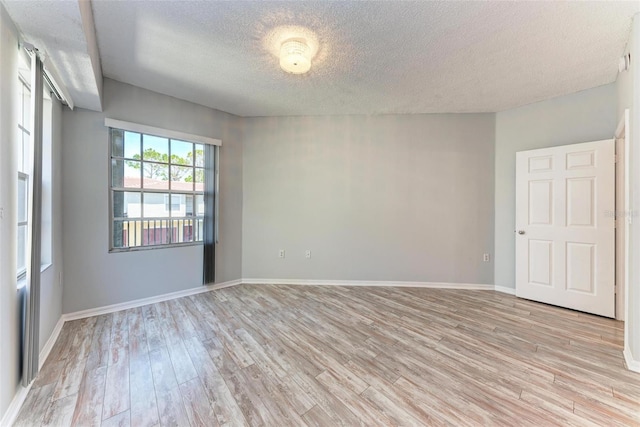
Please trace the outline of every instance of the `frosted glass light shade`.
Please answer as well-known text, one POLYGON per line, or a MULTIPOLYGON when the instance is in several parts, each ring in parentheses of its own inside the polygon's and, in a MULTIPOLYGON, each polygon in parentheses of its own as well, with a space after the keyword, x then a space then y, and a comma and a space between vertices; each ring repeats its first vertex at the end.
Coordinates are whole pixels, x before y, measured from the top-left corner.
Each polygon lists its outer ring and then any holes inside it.
POLYGON ((280 53, 280 65, 283 70, 289 73, 296 74, 303 74, 309 71, 311 66, 310 49, 308 45, 304 41, 297 39, 291 39, 282 43, 280 53))

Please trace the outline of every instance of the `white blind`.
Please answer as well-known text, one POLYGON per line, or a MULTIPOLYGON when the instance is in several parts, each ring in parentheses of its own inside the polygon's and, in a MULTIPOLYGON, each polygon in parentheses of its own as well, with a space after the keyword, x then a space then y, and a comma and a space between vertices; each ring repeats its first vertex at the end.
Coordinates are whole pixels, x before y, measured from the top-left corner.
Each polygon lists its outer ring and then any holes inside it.
POLYGON ((220 146, 222 145, 222 141, 218 139, 177 131, 171 130, 135 123, 124 121, 107 118, 105 118, 105 126, 112 128, 121 129, 128 131, 152 135, 168 138, 181 140, 198 143, 220 146))

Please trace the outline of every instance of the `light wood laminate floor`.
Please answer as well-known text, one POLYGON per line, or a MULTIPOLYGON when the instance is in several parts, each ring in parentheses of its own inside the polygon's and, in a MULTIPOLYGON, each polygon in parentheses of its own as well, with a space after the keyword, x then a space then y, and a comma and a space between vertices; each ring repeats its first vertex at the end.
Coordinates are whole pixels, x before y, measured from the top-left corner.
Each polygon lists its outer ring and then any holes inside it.
POLYGON ((531 302, 491 291, 477 291, 393 288, 244 285, 67 323, 28 396, 15 425, 148 426, 158 425, 205 426, 471 425, 540 426, 561 425, 588 426, 640 425, 640 374, 625 370, 622 354, 623 327, 620 322, 531 302))

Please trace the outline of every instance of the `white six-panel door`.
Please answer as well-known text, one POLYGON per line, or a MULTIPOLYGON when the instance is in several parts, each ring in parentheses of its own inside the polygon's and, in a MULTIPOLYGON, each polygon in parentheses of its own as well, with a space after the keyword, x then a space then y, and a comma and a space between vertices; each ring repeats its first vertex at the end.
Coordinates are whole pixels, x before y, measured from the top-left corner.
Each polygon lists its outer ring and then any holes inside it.
POLYGON ((614 228, 615 190, 615 176, 614 139, 520 152, 516 156, 516 296, 613 318, 615 314, 615 232, 614 228))

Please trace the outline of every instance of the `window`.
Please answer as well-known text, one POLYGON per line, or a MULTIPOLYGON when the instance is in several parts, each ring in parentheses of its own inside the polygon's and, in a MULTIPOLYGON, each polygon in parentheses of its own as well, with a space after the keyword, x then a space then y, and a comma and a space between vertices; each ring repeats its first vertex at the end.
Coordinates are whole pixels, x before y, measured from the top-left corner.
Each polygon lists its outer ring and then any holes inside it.
POLYGON ((53 214, 52 210, 53 204, 53 178, 52 174, 53 168, 53 103, 56 102, 52 97, 49 87, 45 85, 43 96, 42 139, 42 177, 41 200, 41 269, 42 271, 53 263, 53 214))
POLYGON ((111 250, 117 251, 138 248, 194 244, 203 240, 204 213, 204 148, 203 144, 110 128, 111 166, 110 170, 111 220, 111 250))
POLYGON ((20 76, 19 84, 20 90, 18 133, 18 193, 17 254, 18 261, 17 266, 17 276, 19 280, 25 277, 28 260, 27 245, 29 223, 28 214, 29 177, 30 143, 31 133, 29 129, 31 121, 31 92, 29 86, 24 78, 20 76))
POLYGON ((18 236, 17 240, 18 250, 17 276, 20 278, 24 277, 26 273, 26 264, 27 262, 26 247, 28 232, 28 197, 29 175, 19 172, 18 177, 18 236))
MULTIPOLYGON (((32 122, 31 111, 31 88, 28 82, 30 71, 30 66, 27 58, 21 58, 21 65, 19 71, 19 91, 17 152, 18 186, 17 190, 18 202, 17 273, 17 277, 19 281, 26 276, 26 269, 30 261, 27 254, 28 232, 30 226, 29 213, 29 204, 30 196, 29 189, 31 165, 31 150, 32 144, 30 127, 32 122)), ((42 222, 41 235, 41 265, 42 271, 52 263, 52 125, 52 101, 49 88, 45 87, 43 91, 43 124, 42 192, 41 217, 42 222)))

